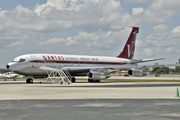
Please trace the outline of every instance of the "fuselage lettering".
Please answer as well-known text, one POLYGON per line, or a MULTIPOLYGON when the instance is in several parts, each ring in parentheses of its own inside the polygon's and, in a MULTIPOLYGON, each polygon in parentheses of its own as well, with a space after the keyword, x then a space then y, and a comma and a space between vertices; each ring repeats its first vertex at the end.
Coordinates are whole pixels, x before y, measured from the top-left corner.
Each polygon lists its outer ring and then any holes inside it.
POLYGON ((47 56, 50 61, 52 59, 48 56, 47 56))
POLYGON ((55 57, 51 56, 52 60, 54 60, 54 58, 55 57))
POLYGON ((58 56, 59 60, 61 60, 61 58, 62 57, 58 56))
POLYGON ((60 57, 64 60, 63 56, 60 57))
POLYGON ((46 56, 43 55, 44 60, 47 60, 46 56))
POLYGON ((57 61, 57 57, 55 56, 54 57, 57 61))

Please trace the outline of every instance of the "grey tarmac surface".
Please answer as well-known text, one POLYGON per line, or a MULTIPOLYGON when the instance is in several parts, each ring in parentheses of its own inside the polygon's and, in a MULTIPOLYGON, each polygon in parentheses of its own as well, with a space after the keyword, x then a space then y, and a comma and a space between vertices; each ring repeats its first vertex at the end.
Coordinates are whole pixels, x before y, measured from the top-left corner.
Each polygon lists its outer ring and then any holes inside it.
POLYGON ((179 97, 175 97, 177 89, 180 85, 178 82, 172 83, 173 82, 168 83, 158 82, 159 83, 135 82, 111 82, 93 83, 89 83, 86 81, 79 81, 70 85, 66 84, 61 85, 57 83, 56 84, 38 83, 40 82, 35 80, 33 84, 26 84, 24 80, 13 81, 11 80, 6 81, 0 80, 0 120, 31 120, 29 119, 47 120, 51 119, 56 120, 73 120, 88 120, 92 119, 105 120, 164 120, 180 119, 180 102, 179 97))
POLYGON ((0 120, 5 120, 3 119, 10 120, 179 120, 180 114, 179 108, 180 104, 179 100, 175 99, 174 100, 170 99, 165 100, 159 99, 149 99, 151 100, 145 99, 77 99, 75 100, 71 99, 65 100, 22 100, 0 101, 1 108, 0 111, 0 120))

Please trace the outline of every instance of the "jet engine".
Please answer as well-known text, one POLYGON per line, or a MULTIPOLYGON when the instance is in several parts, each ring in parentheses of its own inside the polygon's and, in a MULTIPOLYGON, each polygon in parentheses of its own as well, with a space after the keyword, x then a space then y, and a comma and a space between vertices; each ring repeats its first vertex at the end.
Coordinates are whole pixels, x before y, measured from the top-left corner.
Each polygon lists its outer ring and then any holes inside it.
POLYGON ((90 71, 88 74, 88 79, 97 80, 106 79, 112 76, 111 75, 109 72, 104 72, 94 71, 90 71))
POLYGON ((128 75, 135 76, 145 76, 149 73, 139 69, 130 69, 132 70, 128 70, 128 75))

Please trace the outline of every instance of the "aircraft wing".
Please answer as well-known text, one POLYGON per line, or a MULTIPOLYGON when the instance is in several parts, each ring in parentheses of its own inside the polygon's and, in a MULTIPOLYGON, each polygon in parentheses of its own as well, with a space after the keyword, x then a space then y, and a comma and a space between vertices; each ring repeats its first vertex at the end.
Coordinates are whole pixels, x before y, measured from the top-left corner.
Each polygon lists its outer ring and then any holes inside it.
MULTIPOLYGON (((122 65, 112 66, 96 67, 63 67, 63 69, 70 70, 70 71, 73 70, 71 71, 79 70, 83 71, 84 70, 88 71, 86 70, 91 70, 101 72, 105 71, 109 72, 113 72, 121 70, 127 70, 133 68, 137 68, 138 66, 134 64, 139 63, 152 61, 165 59, 163 58, 152 58, 150 59, 146 59, 136 60, 132 60, 132 62, 131 62, 127 65, 122 65)), ((59 69, 57 68, 46 66, 40 66, 39 69, 51 71, 56 71, 59 69)), ((145 67, 154 67, 150 65, 151 66, 142 66, 145 67)), ((171 66, 175 66, 173 63, 171 66)))
MULTIPOLYGON (((129 64, 131 65, 126 65, 112 66, 97 67, 63 67, 63 69, 72 71, 79 70, 83 71, 84 70, 88 70, 101 72, 105 71, 109 72, 113 72, 121 70, 127 70, 132 68, 137 67, 137 65, 133 65, 129 64)), ((55 68, 46 66, 41 66, 38 68, 43 70, 50 71, 57 71, 58 69, 59 68, 55 68)))
MULTIPOLYGON (((95 69, 100 67, 63 67, 63 69, 70 70, 78 70, 91 69, 95 69)), ((39 69, 51 71, 57 71, 59 69, 57 68, 46 66, 40 66, 39 69)))
POLYGON ((104 71, 112 73, 120 70, 129 70, 129 69, 137 67, 137 65, 122 65, 118 66, 107 66, 95 69, 91 69, 91 71, 93 71, 104 72, 104 71))
MULTIPOLYGON (((161 67, 176 66, 180 66, 180 64, 173 64, 157 65, 141 65, 143 66, 137 65, 130 64, 126 65, 112 66, 96 67, 63 67, 63 69, 70 71, 74 72, 72 71, 78 72, 79 76, 81 72, 82 73, 87 73, 91 71, 91 72, 95 71, 93 72, 106 72, 113 73, 120 70, 138 69, 140 70, 143 69, 155 67, 161 67)), ((59 68, 55 68, 47 66, 40 66, 39 69, 40 69, 48 71, 57 71, 58 69, 59 68)))

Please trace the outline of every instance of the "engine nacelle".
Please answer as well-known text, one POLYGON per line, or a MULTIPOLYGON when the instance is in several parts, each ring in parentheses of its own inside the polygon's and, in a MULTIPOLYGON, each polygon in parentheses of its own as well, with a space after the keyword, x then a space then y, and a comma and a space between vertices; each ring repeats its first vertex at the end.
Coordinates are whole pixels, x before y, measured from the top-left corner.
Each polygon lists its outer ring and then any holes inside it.
POLYGON ((147 72, 143 72, 143 70, 135 69, 130 69, 132 70, 128 70, 128 75, 135 76, 146 76, 148 73, 147 72))
POLYGON ((88 73, 88 78, 90 79, 97 80, 106 79, 112 76, 111 75, 111 74, 107 72, 100 72, 96 71, 92 71, 88 73))

